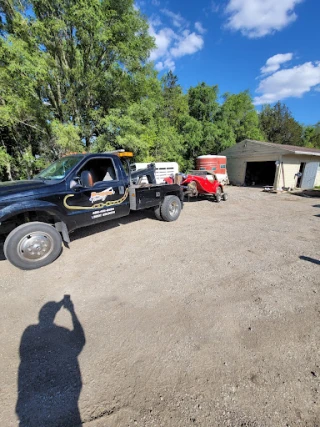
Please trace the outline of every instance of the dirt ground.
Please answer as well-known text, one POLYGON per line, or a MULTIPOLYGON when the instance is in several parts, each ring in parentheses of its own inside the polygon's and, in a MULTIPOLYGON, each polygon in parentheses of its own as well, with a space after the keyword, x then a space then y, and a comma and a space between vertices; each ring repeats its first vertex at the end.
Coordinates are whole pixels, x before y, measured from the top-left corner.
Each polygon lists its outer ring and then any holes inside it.
POLYGON ((3 260, 0 264, 1 383, 0 388, 1 426, 18 426, 17 410, 24 426, 73 426, 80 420, 89 427, 128 426, 232 426, 236 427, 271 426, 320 426, 320 199, 262 193, 260 189, 230 187, 228 201, 219 204, 208 201, 186 203, 179 221, 172 223, 158 222, 150 215, 134 214, 128 219, 80 230, 72 234, 72 242, 56 262, 40 270, 22 272, 3 260), (39 309, 50 301, 59 301, 68 293, 74 305, 74 334, 70 312, 51 303, 43 310, 38 324, 39 309))

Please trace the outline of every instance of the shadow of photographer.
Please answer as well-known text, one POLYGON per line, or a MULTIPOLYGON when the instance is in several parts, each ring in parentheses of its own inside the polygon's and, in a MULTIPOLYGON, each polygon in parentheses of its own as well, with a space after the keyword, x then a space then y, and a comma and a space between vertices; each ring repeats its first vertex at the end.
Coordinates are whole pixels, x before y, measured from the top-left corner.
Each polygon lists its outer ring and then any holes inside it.
POLYGON ((18 396, 16 410, 20 422, 19 427, 31 427, 35 426, 52 427, 58 427, 77 426, 82 424, 78 404, 82 383, 78 357, 85 344, 85 338, 84 331, 76 315, 73 304, 69 296, 65 295, 61 302, 48 302, 41 309, 39 313, 39 324, 27 326, 22 336, 20 346, 20 361, 18 381, 18 396), (73 330, 58 326, 54 322, 56 315, 62 307, 69 311, 72 319, 73 330))

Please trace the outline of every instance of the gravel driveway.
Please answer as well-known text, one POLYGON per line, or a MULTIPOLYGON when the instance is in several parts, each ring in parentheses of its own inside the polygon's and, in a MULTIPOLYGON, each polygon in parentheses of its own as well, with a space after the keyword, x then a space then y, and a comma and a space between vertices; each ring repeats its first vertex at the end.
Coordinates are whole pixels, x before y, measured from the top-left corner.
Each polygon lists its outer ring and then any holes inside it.
POLYGON ((39 270, 26 272, 18 270, 5 261, 0 261, 1 384, 0 395, 2 425, 8 427, 18 425, 17 411, 25 426, 38 425, 41 418, 43 427, 76 425, 79 416, 87 427, 130 426, 249 426, 320 426, 320 199, 262 193, 259 189, 230 187, 228 201, 218 204, 208 201, 186 203, 179 221, 165 224, 138 213, 118 222, 75 231, 70 246, 54 264, 39 270), (61 300, 65 294, 70 295, 74 305, 66 303, 68 309, 47 302, 61 300))

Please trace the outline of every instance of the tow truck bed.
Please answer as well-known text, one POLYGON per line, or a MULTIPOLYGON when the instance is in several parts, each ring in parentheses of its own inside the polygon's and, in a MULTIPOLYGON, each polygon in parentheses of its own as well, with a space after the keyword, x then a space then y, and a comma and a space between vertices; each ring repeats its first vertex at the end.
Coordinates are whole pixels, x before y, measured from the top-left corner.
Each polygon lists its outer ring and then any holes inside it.
POLYGON ((166 196, 172 194, 181 194, 180 199, 183 200, 182 191, 179 185, 175 184, 164 185, 150 184, 144 184, 140 185, 130 185, 129 189, 130 201, 130 210, 140 210, 158 206, 161 200, 166 196))

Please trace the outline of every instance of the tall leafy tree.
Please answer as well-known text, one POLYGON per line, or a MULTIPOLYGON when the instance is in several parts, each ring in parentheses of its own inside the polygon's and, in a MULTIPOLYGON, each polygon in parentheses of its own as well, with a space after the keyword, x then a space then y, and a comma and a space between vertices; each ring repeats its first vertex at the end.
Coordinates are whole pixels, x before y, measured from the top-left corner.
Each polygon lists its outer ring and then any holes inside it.
POLYGON ((305 126, 303 130, 303 145, 307 147, 320 149, 320 123, 319 121, 316 125, 312 126, 305 126))
POLYGON ((99 134, 99 124, 112 108, 118 108, 139 98, 142 92, 145 62, 154 43, 148 32, 147 22, 134 7, 133 0, 28 0, 22 3, 17 0, 5 0, 2 4, 3 15, 0 50, 2 70, 1 75, 1 111, 7 126, 14 127, 18 124, 46 134, 47 145, 58 143, 58 148, 66 148, 64 143, 66 134, 76 136, 75 140, 84 142, 87 148, 99 134))
POLYGON ((298 145, 303 145, 303 138, 302 140, 303 129, 301 125, 294 119, 290 111, 286 105, 278 102, 272 107, 268 105, 263 108, 259 116, 260 127, 265 136, 268 141, 280 144, 298 145))
POLYGON ((210 86, 203 82, 195 87, 190 87, 188 91, 188 99, 189 105, 190 115, 199 121, 206 122, 213 122, 217 113, 219 109, 218 98, 218 86, 210 86))
POLYGON ((223 148, 233 145, 231 141, 240 142, 246 138, 258 140, 262 140, 263 136, 259 126, 259 118, 253 104, 252 99, 248 91, 245 91, 238 94, 225 94, 224 96, 225 100, 220 111, 220 118, 223 123, 221 127, 223 138, 221 144, 223 148), (234 138, 230 135, 226 128, 231 128, 234 135, 234 138), (227 142, 229 138, 230 142, 227 142))
MULTIPOLYGON (((189 88, 188 95, 189 113, 191 117, 199 122, 201 126, 201 134, 199 131, 197 135, 201 135, 201 139, 197 145, 197 155, 211 153, 216 154, 218 145, 217 145, 219 133, 217 123, 217 114, 220 108, 218 101, 218 86, 210 86, 203 82, 194 87, 189 88)), ((192 152, 195 152, 194 148, 192 152)))
POLYGON ((189 114, 188 100, 184 94, 181 87, 178 83, 178 77, 171 72, 173 71, 170 71, 162 77, 161 82, 162 83, 163 109, 164 117, 168 118, 168 119, 172 125, 179 127, 179 124, 182 117, 189 114))

